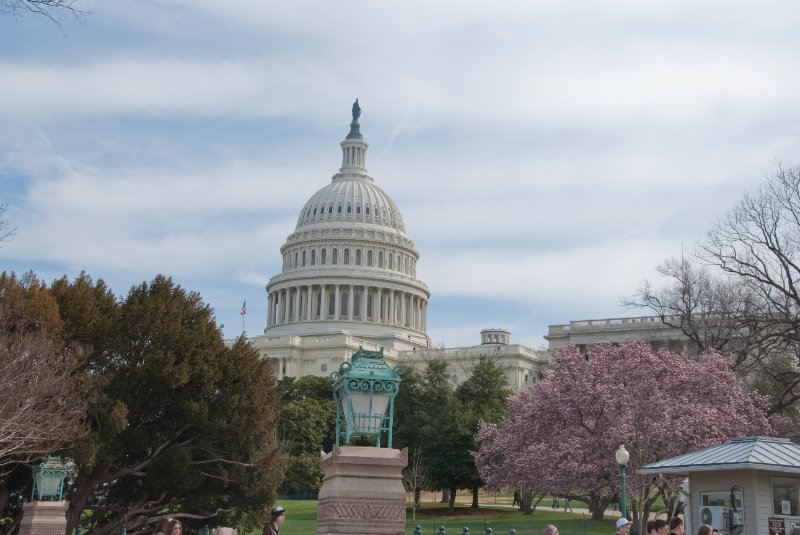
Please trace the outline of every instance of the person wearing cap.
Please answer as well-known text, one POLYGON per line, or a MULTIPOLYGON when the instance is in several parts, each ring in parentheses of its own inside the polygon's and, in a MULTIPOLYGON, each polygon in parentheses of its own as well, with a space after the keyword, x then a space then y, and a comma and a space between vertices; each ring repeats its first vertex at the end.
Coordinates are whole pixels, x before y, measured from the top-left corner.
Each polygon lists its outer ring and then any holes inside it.
POLYGON ((262 535, 280 535, 280 527, 285 519, 285 510, 282 506, 278 505, 271 510, 271 521, 265 525, 263 530, 262 535))
POLYGON ((632 522, 626 518, 619 518, 616 523, 616 531, 617 535, 628 535, 632 524, 632 522))
POLYGON ((543 531, 543 535, 559 535, 558 530, 556 526, 552 524, 547 524, 544 529, 543 531))

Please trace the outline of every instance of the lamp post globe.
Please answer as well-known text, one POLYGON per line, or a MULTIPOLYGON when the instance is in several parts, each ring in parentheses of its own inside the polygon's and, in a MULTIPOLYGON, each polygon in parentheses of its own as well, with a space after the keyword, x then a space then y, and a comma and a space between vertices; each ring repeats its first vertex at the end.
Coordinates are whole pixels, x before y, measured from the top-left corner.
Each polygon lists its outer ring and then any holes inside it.
POLYGON ((387 433, 387 447, 391 448, 394 405, 394 399, 399 390, 400 376, 398 372, 387 364, 383 358, 383 348, 379 351, 368 351, 361 347, 353 355, 350 362, 342 363, 338 372, 332 373, 334 396, 337 410, 336 423, 336 446, 340 445, 340 438, 346 443, 356 436, 375 438, 377 448, 381 446, 381 435, 387 433), (342 429, 342 420, 344 420, 344 429, 342 429))
POLYGON ((50 456, 41 464, 33 467, 33 480, 32 501, 62 501, 64 492, 64 482, 68 473, 68 468, 59 457, 50 456))
POLYGON ((624 445, 621 445, 615 452, 615 459, 620 469, 620 491, 619 495, 620 499, 620 512, 622 518, 627 518, 625 484, 625 470, 629 460, 629 452, 625 449, 624 445))

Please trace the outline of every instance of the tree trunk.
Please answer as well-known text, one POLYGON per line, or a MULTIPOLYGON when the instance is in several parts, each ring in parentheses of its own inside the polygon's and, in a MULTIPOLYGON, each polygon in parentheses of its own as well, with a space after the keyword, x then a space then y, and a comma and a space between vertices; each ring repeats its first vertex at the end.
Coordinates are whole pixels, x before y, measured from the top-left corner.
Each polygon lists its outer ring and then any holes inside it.
POLYGON ((89 497, 95 490, 96 482, 101 478, 95 475, 82 480, 77 483, 69 499, 69 504, 65 515, 67 522, 66 533, 71 534, 79 524, 80 520, 80 516, 87 502, 89 497))
POLYGON ((421 500, 421 488, 417 486, 414 490, 414 495, 413 500, 415 508, 419 507, 421 500))
POLYGON ((449 492, 449 496, 448 507, 450 511, 454 511, 455 507, 455 502, 457 490, 455 487, 451 487, 450 491, 449 492))
POLYGON ((442 498, 440 502, 441 503, 449 503, 450 497, 450 490, 448 489, 443 489, 442 492, 442 498))
POLYGON ((589 498, 588 502, 593 521, 602 521, 604 518, 604 514, 611 500, 611 497, 594 493, 592 493, 587 497, 589 498))
POLYGON ((528 490, 523 488, 520 492, 520 510, 526 515, 532 514, 533 510, 532 503, 534 493, 528 490))
POLYGON ((479 499, 478 501, 479 493, 479 486, 475 485, 472 489, 472 503, 471 508, 474 509, 478 509, 479 507, 479 499))
POLYGON ((0 480, 0 512, 4 512, 10 501, 10 489, 8 485, 6 480, 0 480))

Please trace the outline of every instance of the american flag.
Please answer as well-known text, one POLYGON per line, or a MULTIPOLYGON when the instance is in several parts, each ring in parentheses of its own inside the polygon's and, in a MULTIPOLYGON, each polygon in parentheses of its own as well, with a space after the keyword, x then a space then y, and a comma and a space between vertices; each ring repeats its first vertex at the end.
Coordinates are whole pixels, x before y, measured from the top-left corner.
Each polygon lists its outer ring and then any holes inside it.
POLYGON ((245 300, 242 305, 240 315, 244 316, 245 314, 246 316, 246 300, 245 300))

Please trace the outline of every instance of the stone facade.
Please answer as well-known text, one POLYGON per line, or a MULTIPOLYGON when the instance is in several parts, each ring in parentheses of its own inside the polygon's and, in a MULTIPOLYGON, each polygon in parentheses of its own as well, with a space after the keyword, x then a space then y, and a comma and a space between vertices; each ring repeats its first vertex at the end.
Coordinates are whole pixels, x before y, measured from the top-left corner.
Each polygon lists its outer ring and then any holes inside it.
POLYGON ((407 449, 399 450, 388 448, 335 446, 330 454, 322 454, 320 466, 325 475, 319 495, 317 534, 366 535, 402 535, 405 531, 406 495, 402 480, 402 471, 407 465, 407 449))
POLYGON ((645 341, 659 349, 663 348, 677 353, 696 354, 698 349, 692 344, 681 330, 664 324, 659 316, 643 316, 639 317, 599 319, 573 321, 567 324, 550 325, 545 338, 548 342, 548 352, 570 345, 575 345, 584 350, 587 346, 604 341, 620 342, 627 339, 645 341))
POLYGON ((20 522, 19 535, 64 535, 67 524, 65 515, 68 504, 66 501, 32 501, 23 504, 23 515, 20 522))

